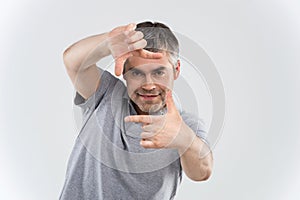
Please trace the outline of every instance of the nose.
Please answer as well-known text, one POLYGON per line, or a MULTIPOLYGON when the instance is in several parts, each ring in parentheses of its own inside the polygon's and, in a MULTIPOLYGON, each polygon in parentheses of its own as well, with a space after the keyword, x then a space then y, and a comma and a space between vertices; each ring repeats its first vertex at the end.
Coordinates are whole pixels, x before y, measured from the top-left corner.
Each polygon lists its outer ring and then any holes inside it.
POLYGON ((148 83, 146 84, 145 84, 141 87, 145 90, 150 91, 155 89, 157 87, 152 83, 148 83))
POLYGON ((145 82, 142 87, 144 90, 154 90, 156 87, 151 77, 151 75, 147 75, 146 78, 145 82))

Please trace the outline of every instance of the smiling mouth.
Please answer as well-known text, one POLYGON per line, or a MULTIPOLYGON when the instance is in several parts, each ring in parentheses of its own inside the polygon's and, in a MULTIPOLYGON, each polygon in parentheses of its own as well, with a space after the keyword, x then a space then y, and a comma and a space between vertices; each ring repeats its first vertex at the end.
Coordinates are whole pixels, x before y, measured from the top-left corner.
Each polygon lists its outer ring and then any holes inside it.
POLYGON ((142 94, 138 93, 136 94, 144 99, 149 100, 150 100, 155 98, 159 96, 159 94, 142 94))
POLYGON ((138 94, 139 96, 146 97, 155 97, 159 95, 160 94, 138 94))

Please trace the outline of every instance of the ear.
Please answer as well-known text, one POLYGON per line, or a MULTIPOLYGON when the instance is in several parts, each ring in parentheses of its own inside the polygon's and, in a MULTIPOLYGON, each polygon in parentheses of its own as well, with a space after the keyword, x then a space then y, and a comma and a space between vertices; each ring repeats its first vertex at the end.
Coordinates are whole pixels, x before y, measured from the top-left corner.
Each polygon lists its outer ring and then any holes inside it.
POLYGON ((177 63, 175 67, 174 80, 175 80, 179 77, 181 64, 180 65, 180 60, 177 60, 177 63))

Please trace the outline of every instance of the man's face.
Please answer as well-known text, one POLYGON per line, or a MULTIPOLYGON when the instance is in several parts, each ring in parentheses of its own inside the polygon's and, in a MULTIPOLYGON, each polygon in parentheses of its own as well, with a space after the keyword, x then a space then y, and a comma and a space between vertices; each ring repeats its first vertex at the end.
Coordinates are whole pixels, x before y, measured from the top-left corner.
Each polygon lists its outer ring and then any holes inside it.
POLYGON ((134 56, 129 58, 125 67, 124 79, 126 80, 127 84, 127 91, 129 96, 134 103, 138 114, 150 114, 158 111, 164 107, 165 103, 166 92, 169 90, 172 90, 174 80, 179 76, 180 66, 179 61, 177 66, 173 66, 168 60, 168 56, 164 53, 162 58, 158 59, 145 59, 140 57, 134 56))

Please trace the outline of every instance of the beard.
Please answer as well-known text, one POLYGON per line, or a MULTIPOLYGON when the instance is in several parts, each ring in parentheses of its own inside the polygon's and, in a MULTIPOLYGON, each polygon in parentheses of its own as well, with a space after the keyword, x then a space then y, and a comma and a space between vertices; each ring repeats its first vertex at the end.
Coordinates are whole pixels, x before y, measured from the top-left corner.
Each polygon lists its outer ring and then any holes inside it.
POLYGON ((165 103, 166 93, 165 91, 152 91, 136 90, 130 97, 132 102, 134 103, 134 106, 137 112, 143 114, 153 114, 165 107, 165 103))

